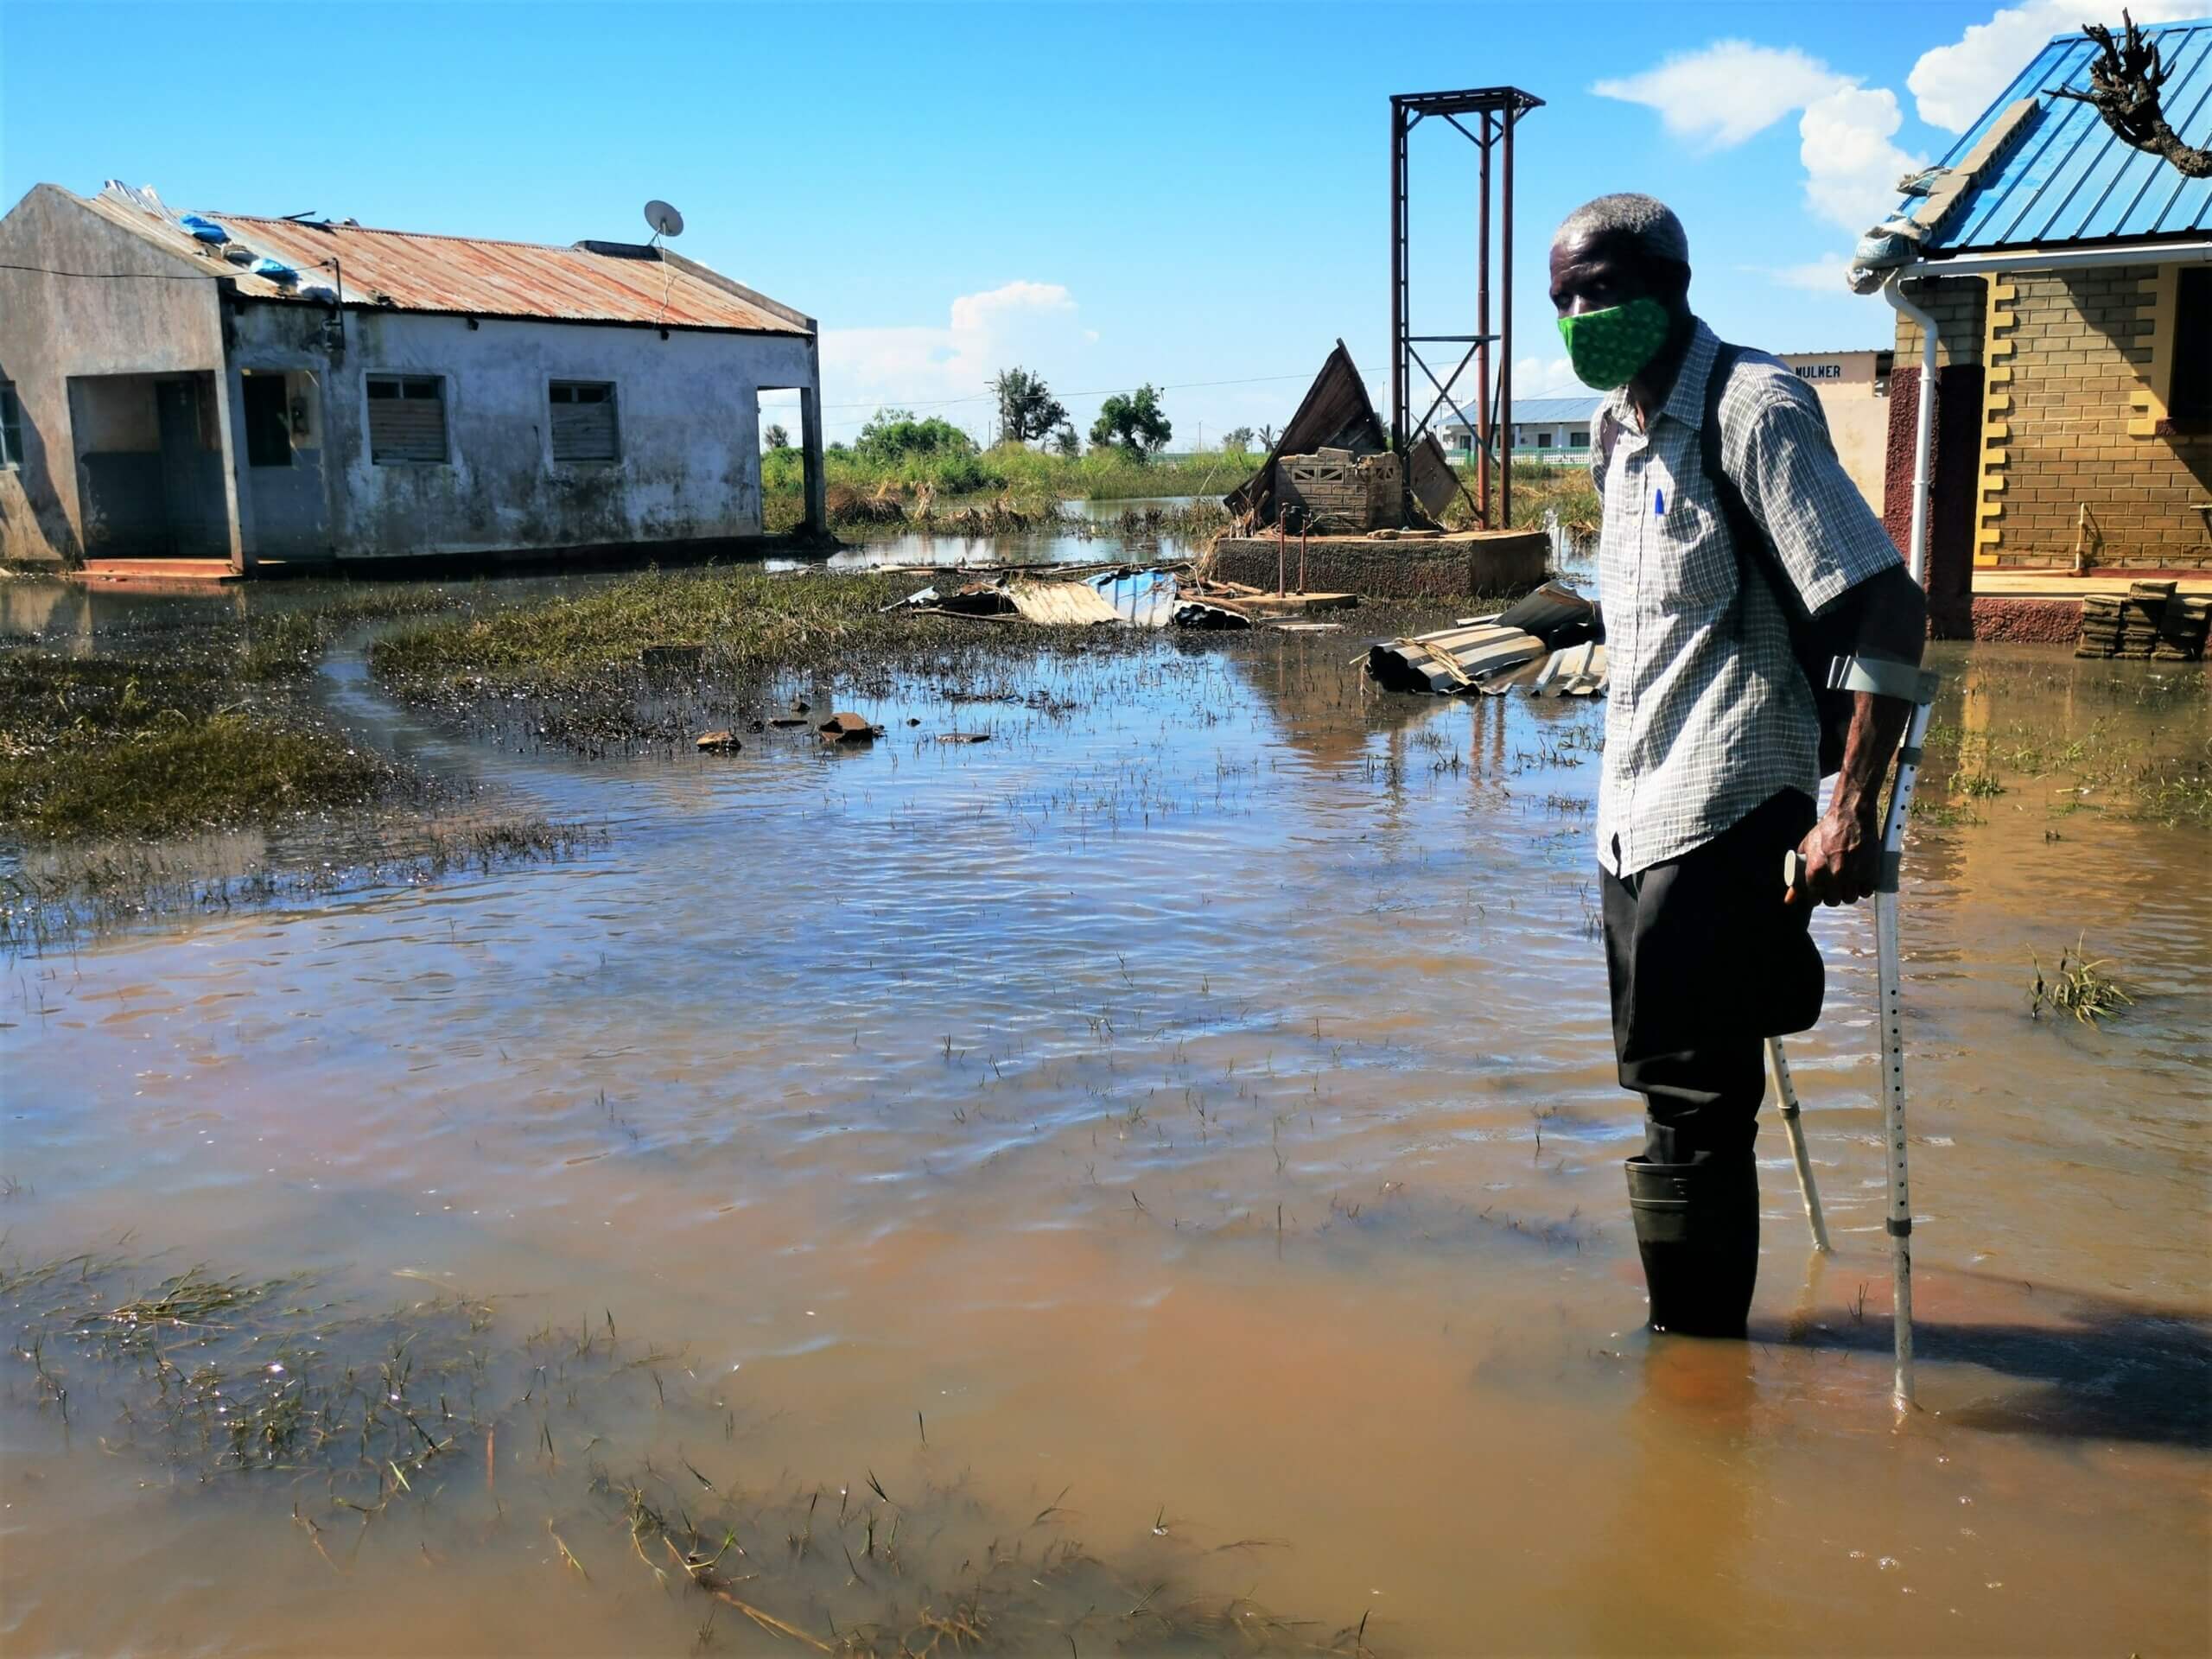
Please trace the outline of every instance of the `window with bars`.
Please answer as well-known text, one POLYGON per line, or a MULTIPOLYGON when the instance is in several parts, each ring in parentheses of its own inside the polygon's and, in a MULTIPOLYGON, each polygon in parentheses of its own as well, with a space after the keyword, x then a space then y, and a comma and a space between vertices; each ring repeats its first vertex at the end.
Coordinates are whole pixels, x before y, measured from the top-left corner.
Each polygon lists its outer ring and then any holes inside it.
POLYGON ((619 459, 619 435, 615 389, 613 383, 582 381, 553 381, 549 387, 551 455, 556 463, 613 461, 619 459))
POLYGON ((379 464, 416 462, 444 463, 448 459, 443 380, 436 376, 372 374, 366 379, 369 439, 372 461, 379 464))
POLYGON ((20 405, 13 383, 0 382, 0 467, 19 468, 22 462, 22 448, 20 405))

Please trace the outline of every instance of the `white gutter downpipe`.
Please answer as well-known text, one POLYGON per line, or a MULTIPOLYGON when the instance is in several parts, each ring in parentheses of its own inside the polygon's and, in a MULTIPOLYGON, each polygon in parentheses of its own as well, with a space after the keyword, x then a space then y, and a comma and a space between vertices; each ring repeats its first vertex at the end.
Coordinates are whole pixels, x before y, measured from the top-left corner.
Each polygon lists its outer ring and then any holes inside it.
POLYGON ((1883 292, 1891 307, 1918 325, 1923 334, 1921 374, 1917 397, 1914 457, 1914 478, 1907 559, 1910 574, 1916 583, 1924 582, 1931 479, 1932 424, 1937 366, 1938 327, 1934 317, 1904 296, 1902 271, 1894 274, 1883 284, 1883 292))

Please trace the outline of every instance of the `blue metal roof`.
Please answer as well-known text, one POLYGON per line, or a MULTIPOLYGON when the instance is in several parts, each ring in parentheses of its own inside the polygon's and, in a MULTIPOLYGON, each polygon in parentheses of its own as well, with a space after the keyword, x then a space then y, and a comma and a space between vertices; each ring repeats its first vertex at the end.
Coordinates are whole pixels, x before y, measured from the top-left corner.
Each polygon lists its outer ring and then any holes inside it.
MULTIPOLYGON (((2034 96, 2043 107, 2032 124, 2005 158, 1968 191, 1923 247, 1933 255, 2031 245, 2044 247, 2193 238, 2212 232, 2212 179, 2190 179, 2162 158, 2135 149, 2112 133, 2091 105, 2052 95, 2059 88, 2087 92, 2090 66, 2101 54, 2095 44, 2077 32, 2053 38, 1942 159, 1954 165, 2014 102, 2034 96)), ((2171 74, 2161 92, 2165 118, 2183 143, 2196 147, 2212 146, 2212 20, 2143 26, 2145 38, 2155 41, 2171 74)))
POLYGON ((1511 420, 1517 423, 1581 423, 1593 420, 1603 398, 1598 395, 1516 400, 1511 410, 1511 420))

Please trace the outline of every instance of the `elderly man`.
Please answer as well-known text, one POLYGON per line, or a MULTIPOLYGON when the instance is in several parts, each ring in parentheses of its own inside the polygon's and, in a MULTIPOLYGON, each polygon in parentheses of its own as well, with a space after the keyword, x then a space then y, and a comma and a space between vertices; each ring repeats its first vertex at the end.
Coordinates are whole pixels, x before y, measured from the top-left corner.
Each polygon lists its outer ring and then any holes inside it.
POLYGON ((1763 1039, 1806 1028, 1818 1020, 1823 969, 1806 930, 1811 901, 1850 905, 1872 892, 1878 868, 1880 786, 1910 709, 1905 702, 1856 693, 1830 804, 1819 810, 1821 723, 1792 632, 1840 652, 1917 664, 1926 626, 1923 596, 1837 459, 1816 398, 1773 356, 1723 345, 1690 308, 1688 238, 1675 213, 1649 196, 1616 194, 1587 203, 1561 224, 1550 249, 1551 292, 1573 369, 1591 386, 1610 392, 1593 429, 1592 478, 1604 502, 1599 585, 1611 674, 1597 836, 1614 1033, 1621 1084, 1646 1102, 1646 1147, 1626 1168, 1654 1327, 1694 1335, 1742 1336, 1757 1270, 1759 1205, 1752 1144, 1764 1086, 1763 1039), (1802 853, 1799 884, 1784 890, 1784 856, 1802 853))

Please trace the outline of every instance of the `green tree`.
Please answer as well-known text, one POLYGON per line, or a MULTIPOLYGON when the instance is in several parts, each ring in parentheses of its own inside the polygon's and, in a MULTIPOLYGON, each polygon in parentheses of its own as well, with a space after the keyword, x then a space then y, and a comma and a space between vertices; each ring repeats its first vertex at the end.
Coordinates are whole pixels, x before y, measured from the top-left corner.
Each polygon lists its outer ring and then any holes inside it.
POLYGON ((1255 437, 1261 452, 1272 452, 1277 437, 1277 429, 1271 424, 1262 424, 1255 437))
POLYGON ((1236 452, 1249 451, 1255 438, 1255 429, 1249 426, 1240 426, 1230 429, 1223 437, 1223 448, 1224 451, 1236 452))
POLYGON ((932 456, 974 454, 976 446, 969 435, 957 427, 940 418, 917 419, 912 410, 880 408, 862 429, 853 448, 855 454, 872 460, 894 461, 918 455, 932 456))
POLYGON ((1129 394, 1112 394, 1103 402, 1099 416, 1090 432, 1093 445, 1117 445, 1135 459, 1142 459, 1162 449, 1172 435, 1173 427, 1160 406, 1158 390, 1147 383, 1129 394))
POLYGON ((1053 435, 1053 447, 1059 454, 1065 458, 1073 459, 1080 454, 1080 439, 1071 423, 1064 422, 1053 435))
POLYGON ((1065 407, 1052 397, 1044 378, 1018 366, 1002 371, 990 383, 997 401, 1002 441, 1023 443, 1045 438, 1070 418, 1065 407))
POLYGON ((790 448, 791 442, 787 429, 781 423, 771 423, 763 433, 763 441, 766 449, 772 451, 790 448))

